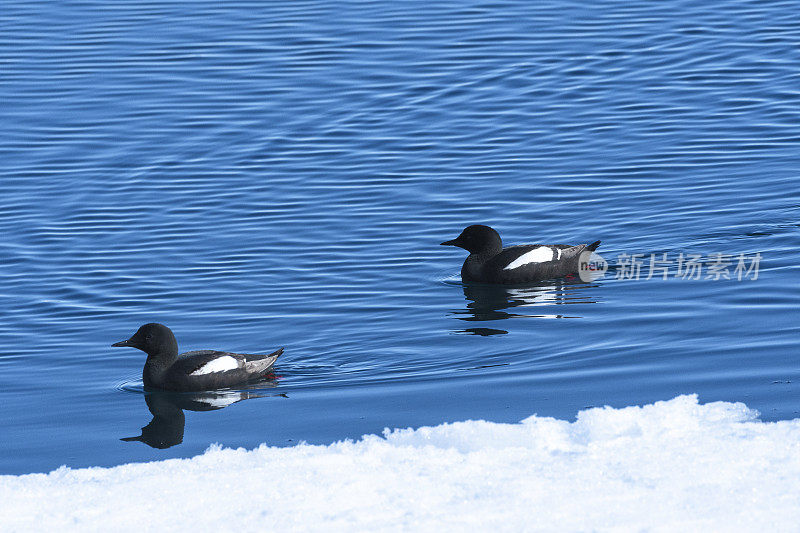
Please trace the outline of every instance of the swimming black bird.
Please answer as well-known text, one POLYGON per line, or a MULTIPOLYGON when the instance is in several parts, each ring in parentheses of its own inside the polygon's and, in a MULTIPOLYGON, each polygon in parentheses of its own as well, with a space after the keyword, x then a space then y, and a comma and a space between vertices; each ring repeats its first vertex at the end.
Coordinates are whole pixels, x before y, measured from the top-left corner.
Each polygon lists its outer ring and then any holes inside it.
POLYGON ((493 228, 483 225, 471 225, 464 229, 457 238, 440 244, 460 247, 470 252, 462 267, 461 274, 463 282, 478 282, 498 284, 523 284, 548 279, 561 277, 578 272, 581 253, 595 251, 601 241, 596 241, 588 245, 545 245, 539 244, 510 246, 503 249, 501 237, 493 228))
POLYGON ((130 339, 114 343, 113 347, 133 347, 144 351, 148 356, 143 369, 143 380, 145 387, 177 391, 193 391, 210 390, 230 387, 259 379, 269 373, 275 361, 283 352, 283 347, 268 355, 254 354, 245 354, 208 350, 190 351, 179 355, 177 342, 170 328, 158 323, 143 324, 130 339))

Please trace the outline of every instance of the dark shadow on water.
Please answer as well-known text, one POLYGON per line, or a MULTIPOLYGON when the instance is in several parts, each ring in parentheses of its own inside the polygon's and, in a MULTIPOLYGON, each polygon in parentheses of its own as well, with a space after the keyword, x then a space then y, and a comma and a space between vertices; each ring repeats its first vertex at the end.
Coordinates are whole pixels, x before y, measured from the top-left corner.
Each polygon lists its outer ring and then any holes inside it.
MULTIPOLYGON (((132 437, 126 437, 119 440, 129 442, 142 442, 154 448, 165 449, 182 443, 184 434, 185 422, 184 410, 197 411, 209 411, 222 409, 234 403, 249 399, 270 396, 266 393, 258 390, 220 390, 214 391, 191 393, 184 393, 164 391, 153 391, 143 393, 148 408, 153 418, 147 425, 141 428, 141 435, 132 437)), ((268 388, 277 386, 275 381, 263 381, 258 384, 259 388, 268 388)))
POLYGON ((499 329, 477 327, 479 328, 465 328, 464 330, 460 330, 458 333, 462 333, 472 335, 487 336, 508 334, 508 331, 499 329))
MULTIPOLYGON (((599 303, 589 294, 593 291, 586 290, 599 286, 578 280, 561 279, 542 282, 536 285, 520 286, 511 286, 480 284, 461 284, 467 304, 464 309, 453 310, 452 315, 457 319, 467 321, 488 321, 501 320, 518 317, 537 318, 582 318, 574 312, 569 312, 565 309, 555 313, 549 307, 573 304, 590 304, 599 303)), ((507 331, 493 328, 467 328, 456 332, 466 334, 487 336, 507 333, 507 331)))

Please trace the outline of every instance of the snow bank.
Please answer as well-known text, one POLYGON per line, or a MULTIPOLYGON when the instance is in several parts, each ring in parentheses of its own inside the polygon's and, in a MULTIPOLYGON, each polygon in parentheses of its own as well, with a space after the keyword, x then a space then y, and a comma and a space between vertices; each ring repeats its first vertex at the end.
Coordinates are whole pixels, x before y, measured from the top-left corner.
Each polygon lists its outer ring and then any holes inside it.
POLYGON ((619 531, 654 530, 796 531, 800 523, 800 419, 773 423, 759 422, 758 413, 739 403, 698 404, 696 396, 684 396, 642 407, 589 409, 580 413, 575 423, 534 416, 514 425, 474 421, 387 432, 382 436, 366 436, 358 442, 340 442, 325 446, 299 445, 291 448, 223 449, 216 446, 191 459, 73 470, 63 467, 48 474, 0 476, 0 528, 4 530, 112 530, 116 531, 167 530, 298 530, 463 531, 485 526, 497 530, 619 531))

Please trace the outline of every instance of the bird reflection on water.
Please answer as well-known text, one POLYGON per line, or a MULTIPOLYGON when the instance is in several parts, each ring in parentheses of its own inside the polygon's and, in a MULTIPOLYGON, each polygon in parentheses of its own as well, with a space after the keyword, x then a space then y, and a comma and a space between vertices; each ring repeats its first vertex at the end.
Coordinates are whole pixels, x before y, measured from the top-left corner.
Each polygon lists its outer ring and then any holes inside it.
MULTIPOLYGON (((494 321, 520 317, 553 319, 558 318, 582 318, 573 312, 544 313, 546 307, 570 304, 587 304, 598 303, 587 290, 597 286, 577 280, 559 279, 527 286, 513 287, 501 285, 477 284, 462 284, 464 295, 467 302, 466 308, 452 311, 454 318, 466 321, 494 321)), ((474 327, 456 331, 460 333, 485 336, 508 333, 506 330, 482 327, 474 327)))
MULTIPOLYGON (((185 424, 185 417, 184 410, 197 411, 207 411, 218 410, 243 400, 267 396, 263 391, 251 390, 220 390, 194 393, 184 393, 165 391, 158 391, 146 392, 144 396, 149 410, 153 417, 151 421, 141 429, 141 435, 132 437, 121 438, 122 441, 131 442, 135 441, 142 442, 153 448, 164 449, 180 444, 183 440, 185 424)), ((273 381, 260 381, 259 388, 275 387, 277 383, 273 381)))

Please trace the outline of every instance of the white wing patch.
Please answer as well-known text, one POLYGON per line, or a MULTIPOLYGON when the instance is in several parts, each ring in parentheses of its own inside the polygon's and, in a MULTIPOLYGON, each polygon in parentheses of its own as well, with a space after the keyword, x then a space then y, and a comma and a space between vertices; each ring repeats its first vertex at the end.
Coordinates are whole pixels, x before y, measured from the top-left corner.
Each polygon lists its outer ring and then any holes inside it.
POLYGON ((554 255, 553 250, 545 246, 540 246, 520 256, 512 262, 505 266, 503 270, 509 270, 521 267, 527 264, 545 262, 552 260, 554 255))
POLYGON ((223 356, 210 361, 191 373, 190 375, 194 376, 237 369, 239 367, 239 363, 237 359, 231 356, 223 356))

